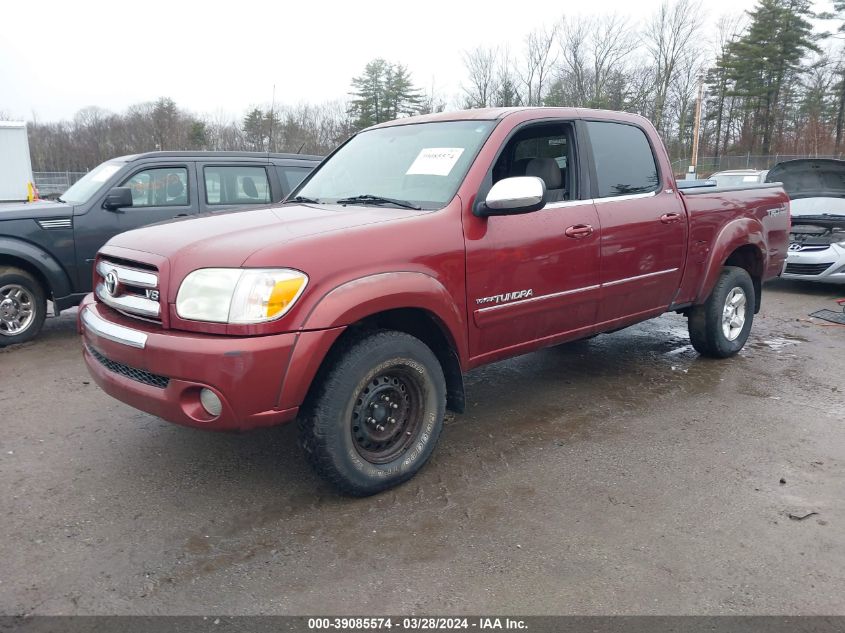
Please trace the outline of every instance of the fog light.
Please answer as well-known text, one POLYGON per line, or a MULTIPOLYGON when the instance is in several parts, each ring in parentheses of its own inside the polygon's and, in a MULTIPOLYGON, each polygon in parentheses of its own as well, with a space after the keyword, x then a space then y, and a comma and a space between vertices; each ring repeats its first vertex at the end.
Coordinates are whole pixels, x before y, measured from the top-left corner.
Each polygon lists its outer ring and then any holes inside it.
POLYGON ((200 402, 207 413, 214 417, 216 417, 220 415, 222 411, 222 403, 219 397, 214 392, 207 388, 203 388, 200 393, 200 402))

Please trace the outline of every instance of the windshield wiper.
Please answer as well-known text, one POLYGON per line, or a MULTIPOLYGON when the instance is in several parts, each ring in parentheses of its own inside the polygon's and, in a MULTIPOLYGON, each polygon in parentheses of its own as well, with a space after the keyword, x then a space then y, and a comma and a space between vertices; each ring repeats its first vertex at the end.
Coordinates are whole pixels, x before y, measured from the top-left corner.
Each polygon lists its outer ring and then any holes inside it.
POLYGON ((67 201, 60 197, 57 197, 56 200, 61 203, 67 203, 67 201))
POLYGON ((320 201, 317 199, 301 196, 295 196, 295 197, 285 200, 285 202, 309 203, 314 204, 320 204, 320 201))
POLYGON ((389 204, 400 207, 417 210, 421 210, 421 207, 408 201, 380 196, 371 194, 364 194, 345 198, 337 200, 337 204, 389 204))

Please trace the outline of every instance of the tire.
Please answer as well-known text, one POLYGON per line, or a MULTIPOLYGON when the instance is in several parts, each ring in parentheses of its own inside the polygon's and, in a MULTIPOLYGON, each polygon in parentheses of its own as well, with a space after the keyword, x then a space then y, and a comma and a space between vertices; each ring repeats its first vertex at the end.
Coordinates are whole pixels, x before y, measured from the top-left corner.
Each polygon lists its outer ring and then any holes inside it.
POLYGON ((47 313, 45 290, 41 285, 29 272, 13 267, 0 267, 0 347, 26 342, 34 338, 41 331, 47 313))
POLYGON ((398 485, 414 476, 431 456, 442 429, 445 411, 446 387, 442 368, 432 351, 418 339, 398 331, 376 331, 349 341, 329 358, 326 370, 321 372, 299 419, 301 447, 315 471, 343 493, 354 496, 368 496, 398 485))
POLYGON ((747 271, 738 267, 726 266, 722 270, 715 286, 704 305, 693 306, 688 315, 688 328, 691 342, 695 350, 704 356, 715 358, 726 358, 734 355, 742 349, 748 338, 753 322, 756 297, 753 282, 747 271), (731 305, 726 305, 730 299, 731 305))

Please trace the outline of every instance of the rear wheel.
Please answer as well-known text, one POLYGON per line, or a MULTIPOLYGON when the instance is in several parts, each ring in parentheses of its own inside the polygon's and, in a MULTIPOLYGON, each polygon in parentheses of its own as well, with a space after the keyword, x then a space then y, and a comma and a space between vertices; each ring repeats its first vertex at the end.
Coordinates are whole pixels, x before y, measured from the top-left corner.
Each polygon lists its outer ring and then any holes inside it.
POLYGON ((300 417, 300 442, 309 461, 317 472, 342 492, 357 496, 371 495, 409 480, 426 462, 433 452, 441 430, 445 411, 446 387, 442 369, 436 357, 423 342, 407 334, 394 331, 377 331, 349 342, 330 360, 331 364, 319 379, 300 417))
POLYGON ((0 347, 25 342, 35 337, 40 331, 46 317, 46 299, 44 290, 36 279, 26 271, 12 267, 0 267, 0 347))
POLYGON ((742 349, 750 334, 755 310, 755 293, 752 279, 746 270, 737 267, 725 266, 709 298, 703 305, 695 306, 690 310, 688 317, 688 328, 692 345, 701 355, 717 358, 724 358, 734 355, 742 349))

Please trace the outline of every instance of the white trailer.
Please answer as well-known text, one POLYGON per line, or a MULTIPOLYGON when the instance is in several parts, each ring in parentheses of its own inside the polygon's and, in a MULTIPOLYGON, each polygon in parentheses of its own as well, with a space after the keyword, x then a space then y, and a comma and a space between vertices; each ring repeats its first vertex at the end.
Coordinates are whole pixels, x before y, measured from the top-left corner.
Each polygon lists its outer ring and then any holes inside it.
POLYGON ((29 199, 29 188, 33 179, 27 131, 25 122, 0 121, 0 202, 15 201, 25 201, 29 199))

